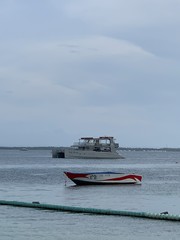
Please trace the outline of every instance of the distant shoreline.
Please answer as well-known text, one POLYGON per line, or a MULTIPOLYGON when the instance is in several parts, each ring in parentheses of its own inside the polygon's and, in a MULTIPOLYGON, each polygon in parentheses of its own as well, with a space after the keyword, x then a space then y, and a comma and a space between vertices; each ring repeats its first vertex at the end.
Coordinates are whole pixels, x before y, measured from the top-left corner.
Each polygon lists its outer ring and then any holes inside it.
POLYGON ((1 145, 0 150, 20 150, 24 151, 31 150, 51 150, 55 147, 2 147, 1 145))
POLYGON ((180 148, 137 148, 139 147, 135 148, 127 147, 128 148, 122 147, 120 148, 119 149, 119 150, 126 151, 166 151, 164 152, 169 151, 180 151, 180 148))
MULTIPOLYGON (((120 147, 119 150, 124 151, 166 151, 164 152, 169 151, 178 151, 176 152, 180 151, 180 148, 148 148, 134 147, 136 148, 128 147, 120 147)), ((6 147, 0 146, 0 150, 18 150, 22 151, 35 150, 52 150, 54 148, 59 148, 57 147, 52 146, 44 147, 6 147)))

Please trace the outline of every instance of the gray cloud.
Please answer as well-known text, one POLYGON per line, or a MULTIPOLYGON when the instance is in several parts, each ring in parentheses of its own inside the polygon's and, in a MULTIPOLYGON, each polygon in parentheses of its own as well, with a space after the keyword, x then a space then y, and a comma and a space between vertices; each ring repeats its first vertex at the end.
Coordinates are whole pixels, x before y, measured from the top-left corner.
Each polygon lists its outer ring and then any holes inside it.
POLYGON ((180 1, 127 1, 65 1, 47 0, 42 3, 35 1, 26 2, 21 0, 15 1, 6 0, 0 2, 0 24, 2 36, 0 40, 0 103, 1 115, 0 124, 1 138, 0 145, 69 145, 75 140, 83 135, 114 135, 122 146, 137 146, 162 147, 167 146, 178 147, 179 135, 178 120, 180 116, 179 105, 180 98, 178 90, 180 86, 179 79, 180 74, 179 65, 180 54, 179 13, 180 1))

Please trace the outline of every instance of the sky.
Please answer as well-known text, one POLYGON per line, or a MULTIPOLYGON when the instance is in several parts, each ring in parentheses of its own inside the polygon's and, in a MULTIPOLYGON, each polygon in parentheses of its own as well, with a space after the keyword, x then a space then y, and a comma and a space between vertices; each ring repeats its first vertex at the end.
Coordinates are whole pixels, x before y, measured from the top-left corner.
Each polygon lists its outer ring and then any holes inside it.
POLYGON ((28 1, 20 0, 0 0, 0 138, 0 146, 68 146, 82 137, 114 136, 121 147, 180 147, 180 38, 180 0, 174 0, 86 0, 32 0, 28 1))

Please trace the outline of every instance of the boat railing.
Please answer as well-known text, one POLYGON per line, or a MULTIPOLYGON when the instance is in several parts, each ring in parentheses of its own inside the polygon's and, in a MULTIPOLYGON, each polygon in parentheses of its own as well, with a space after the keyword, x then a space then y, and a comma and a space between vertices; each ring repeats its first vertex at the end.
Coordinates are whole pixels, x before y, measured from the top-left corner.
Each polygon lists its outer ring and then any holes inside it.
POLYGON ((76 147, 93 147, 94 145, 94 143, 86 142, 76 142, 71 146, 76 147))

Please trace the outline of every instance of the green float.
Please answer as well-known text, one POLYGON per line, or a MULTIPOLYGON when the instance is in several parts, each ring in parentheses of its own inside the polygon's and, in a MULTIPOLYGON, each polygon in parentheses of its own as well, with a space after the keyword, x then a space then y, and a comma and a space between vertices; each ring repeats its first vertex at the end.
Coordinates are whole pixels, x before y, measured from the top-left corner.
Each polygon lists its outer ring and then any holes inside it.
POLYGON ((180 221, 180 215, 171 215, 166 212, 159 214, 144 212, 121 211, 117 210, 101 209, 91 208, 87 208, 68 206, 57 205, 47 204, 42 204, 38 202, 31 202, 33 203, 26 202, 14 201, 10 201, 0 200, 0 205, 4 205, 18 207, 32 208, 39 209, 49 210, 66 212, 77 213, 84 213, 100 215, 123 216, 131 217, 144 218, 160 220, 179 221, 180 221))

